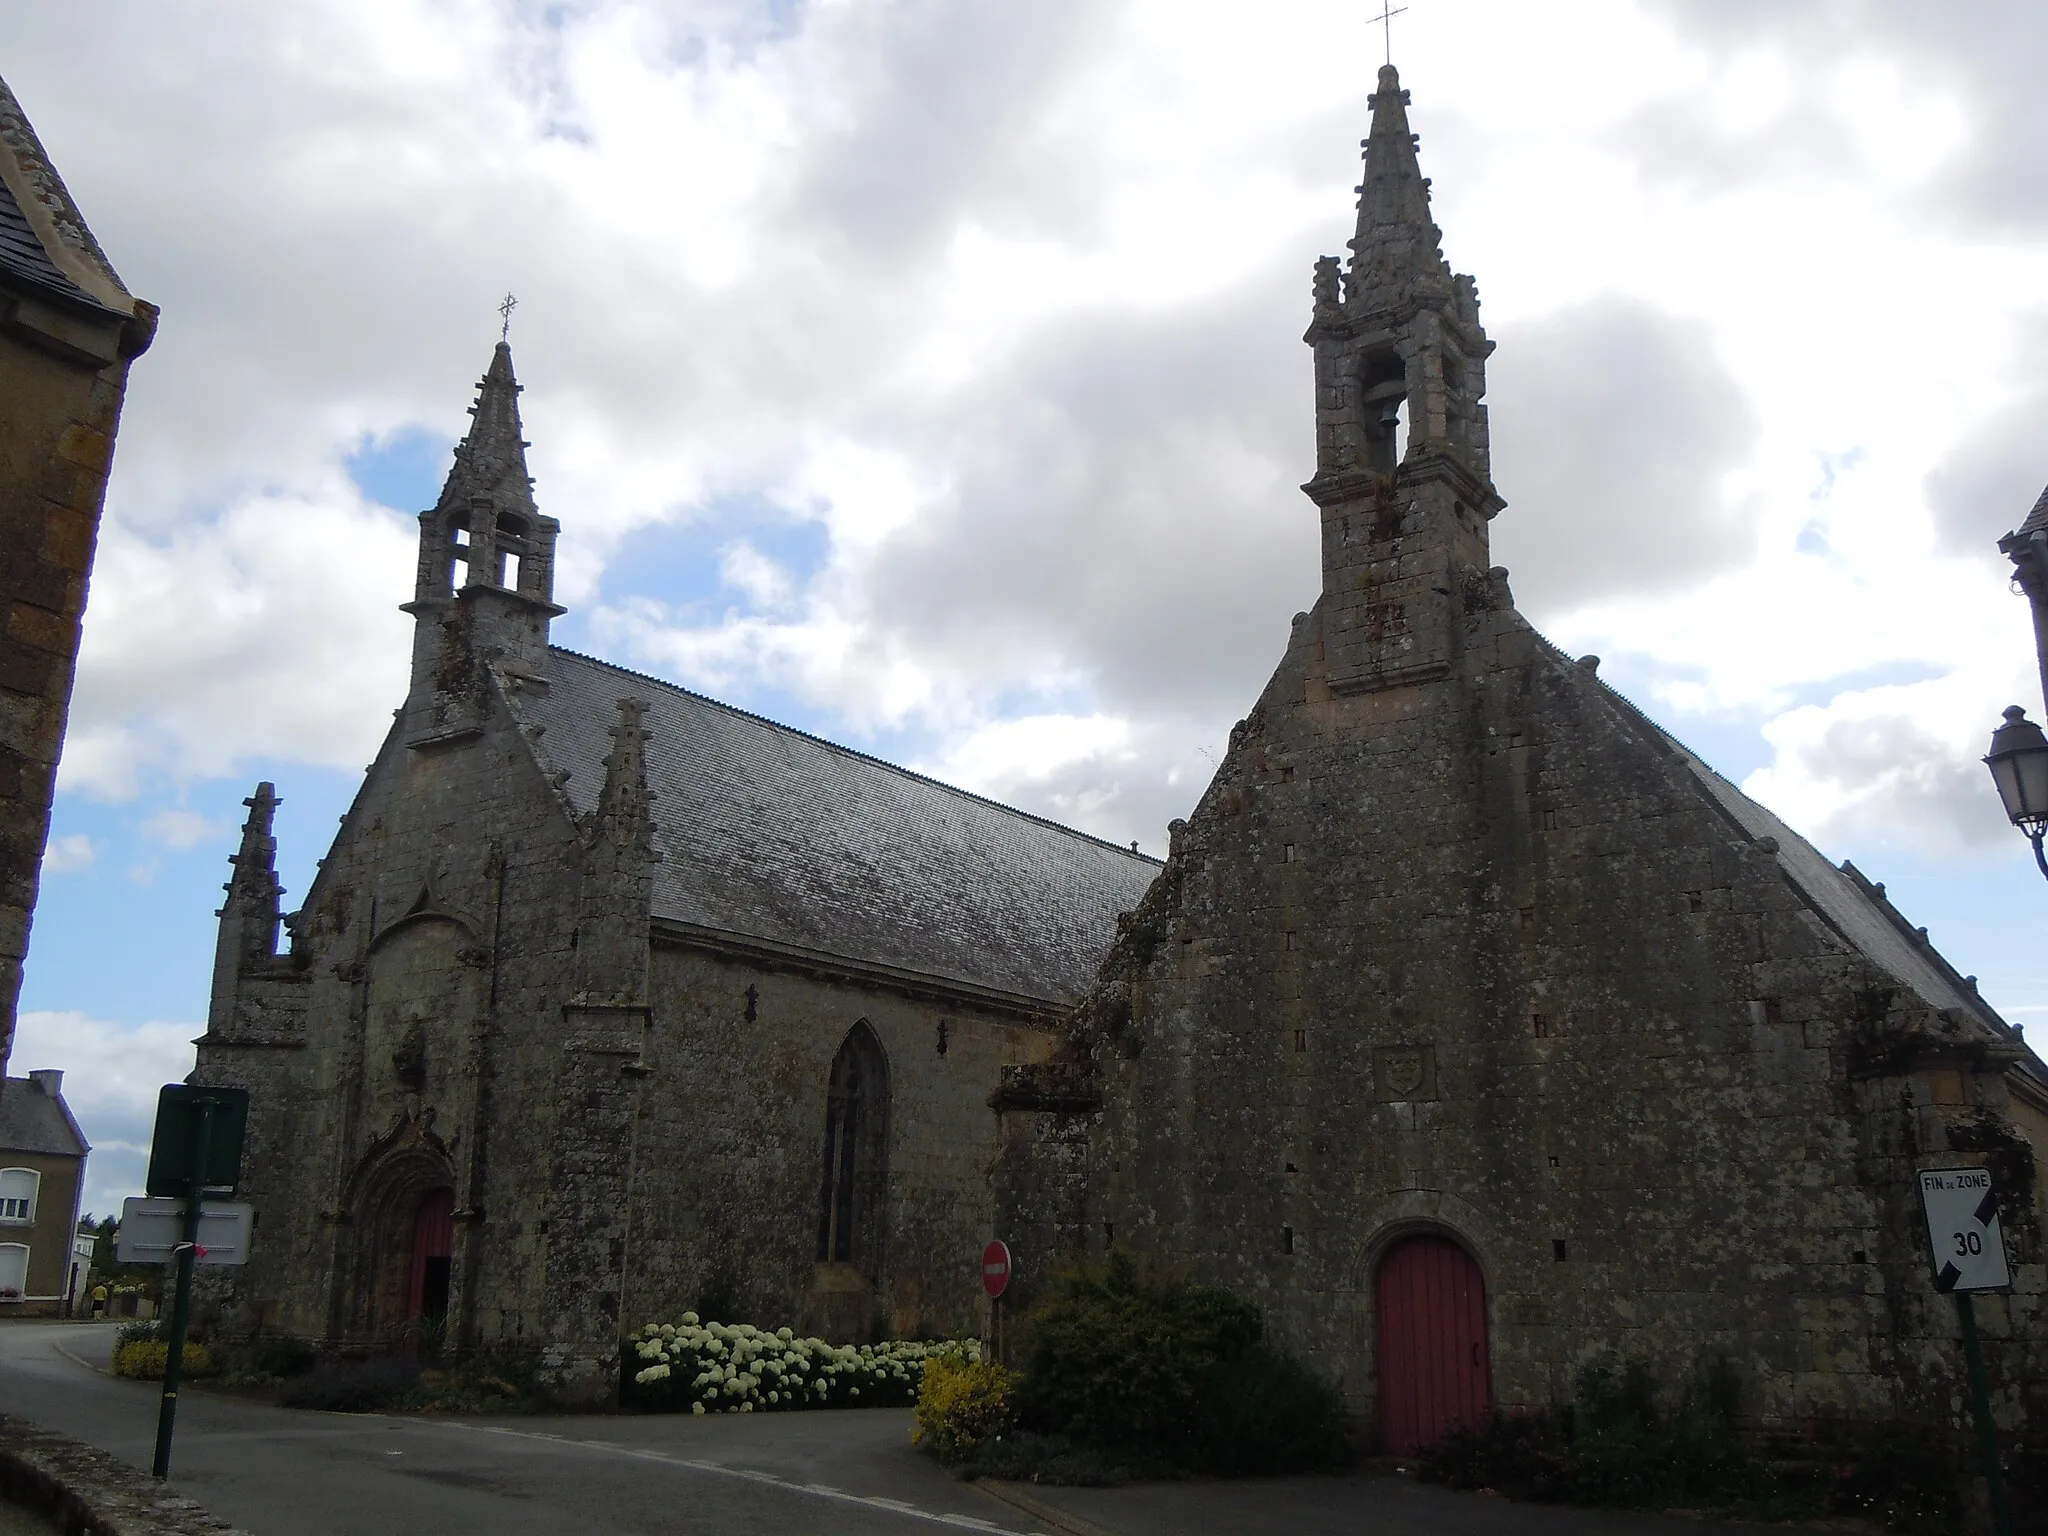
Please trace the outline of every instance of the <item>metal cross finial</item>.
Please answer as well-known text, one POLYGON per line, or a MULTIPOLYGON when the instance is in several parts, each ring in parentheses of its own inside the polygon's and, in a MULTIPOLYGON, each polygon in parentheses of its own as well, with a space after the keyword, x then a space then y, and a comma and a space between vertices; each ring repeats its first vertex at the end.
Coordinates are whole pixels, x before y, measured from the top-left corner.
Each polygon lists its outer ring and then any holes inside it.
POLYGON ((1383 24, 1387 64, 1391 65, 1391 20, 1393 16, 1405 13, 1407 7, 1392 7, 1389 0, 1383 0, 1383 8, 1380 14, 1369 19, 1383 24))
POLYGON ((509 327, 511 315, 519 302, 509 290, 497 308, 502 317, 501 334, 501 341, 509 341, 509 327))

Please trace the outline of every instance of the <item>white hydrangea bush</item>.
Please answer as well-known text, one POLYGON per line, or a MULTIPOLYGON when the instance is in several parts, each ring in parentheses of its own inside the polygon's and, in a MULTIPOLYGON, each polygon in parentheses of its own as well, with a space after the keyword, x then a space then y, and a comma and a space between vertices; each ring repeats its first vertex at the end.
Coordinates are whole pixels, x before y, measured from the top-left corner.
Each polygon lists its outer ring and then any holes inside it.
POLYGON ((982 1355, 979 1341, 893 1342, 856 1346, 798 1337, 787 1326, 770 1332, 750 1325, 700 1321, 696 1312, 685 1312, 677 1323, 650 1323, 628 1337, 629 1403, 645 1409, 696 1413, 767 1412, 822 1408, 904 1406, 915 1402, 927 1358, 946 1350, 961 1351, 977 1362, 982 1355))

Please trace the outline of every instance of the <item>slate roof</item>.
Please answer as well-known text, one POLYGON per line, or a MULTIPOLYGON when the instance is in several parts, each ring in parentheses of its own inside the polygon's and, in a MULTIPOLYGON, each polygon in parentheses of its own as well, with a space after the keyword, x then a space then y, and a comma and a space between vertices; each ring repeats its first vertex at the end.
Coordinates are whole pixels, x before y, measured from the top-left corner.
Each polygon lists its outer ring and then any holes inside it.
MULTIPOLYGON (((0 152, 7 153, 43 203, 60 234, 87 260, 101 270, 118 288, 119 282, 77 210, 6 82, 0 79, 0 152)), ((120 313, 77 284, 56 265, 7 183, 0 179, 0 273, 64 300, 108 313, 120 313)))
POLYGON ((90 1149, 62 1098, 49 1095, 30 1079, 10 1077, 0 1081, 0 1155, 9 1152, 84 1157, 90 1149))
POLYGON ((595 806, 620 697, 642 698, 658 852, 652 905, 655 917, 1052 1002, 1066 1002, 1084 992, 1115 936, 1115 917, 1135 906, 1161 866, 1154 860, 669 684, 555 647, 546 694, 521 700, 520 712, 547 727, 539 746, 554 767, 570 771, 566 790, 579 813, 595 806))
POLYGON ((2026 520, 2016 532, 2017 537, 2024 538, 2044 529, 2048 529, 2048 488, 2044 488, 2026 520))

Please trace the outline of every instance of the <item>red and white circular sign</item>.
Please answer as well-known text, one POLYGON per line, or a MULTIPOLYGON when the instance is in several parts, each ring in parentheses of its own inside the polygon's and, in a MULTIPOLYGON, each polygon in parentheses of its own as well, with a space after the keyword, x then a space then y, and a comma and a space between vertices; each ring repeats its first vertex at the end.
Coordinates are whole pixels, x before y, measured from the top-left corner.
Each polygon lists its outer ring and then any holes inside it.
POLYGON ((1006 1244, 998 1239, 989 1243, 984 1250, 981 1263, 982 1283, 986 1292, 992 1299, 1001 1297, 1008 1285, 1011 1267, 1011 1256, 1006 1244))

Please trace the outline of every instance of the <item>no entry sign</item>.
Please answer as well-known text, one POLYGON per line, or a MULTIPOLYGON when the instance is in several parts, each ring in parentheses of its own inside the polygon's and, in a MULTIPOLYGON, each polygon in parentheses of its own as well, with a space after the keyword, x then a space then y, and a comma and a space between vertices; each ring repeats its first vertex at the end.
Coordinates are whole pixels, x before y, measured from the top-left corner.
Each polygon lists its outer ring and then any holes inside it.
POLYGON ((1935 1287, 1942 1292, 1968 1292, 2007 1289, 2012 1283, 2003 1242, 1991 1172, 1981 1166, 1922 1170, 1918 1177, 1929 1237, 1935 1287))
POLYGON ((1009 1282, 1011 1267, 1011 1256, 1006 1244, 999 1240, 989 1242, 984 1250, 981 1262, 982 1283, 986 1292, 991 1299, 1000 1298, 1004 1293, 1009 1282))

